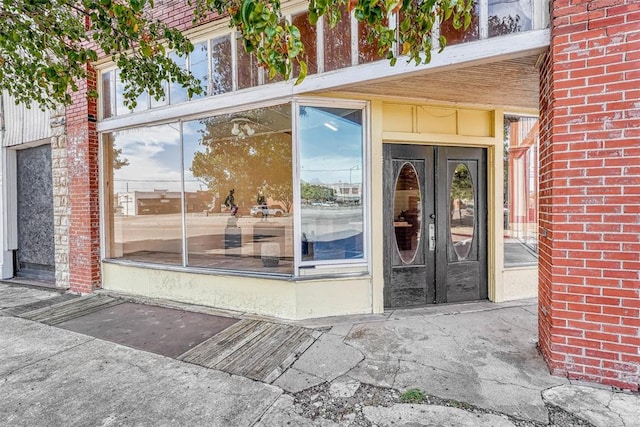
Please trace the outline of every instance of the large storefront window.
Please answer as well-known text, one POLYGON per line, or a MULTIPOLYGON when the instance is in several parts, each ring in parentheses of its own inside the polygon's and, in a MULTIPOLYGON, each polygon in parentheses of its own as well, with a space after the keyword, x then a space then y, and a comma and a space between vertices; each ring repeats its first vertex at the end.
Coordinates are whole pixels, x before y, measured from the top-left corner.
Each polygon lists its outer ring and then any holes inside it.
POLYGON ((273 107, 257 109, 242 113, 211 117, 185 122, 183 126, 185 190, 187 197, 186 230, 187 266, 292 274, 293 270, 293 215, 291 108, 290 103, 273 107), (201 195, 192 199, 197 208, 188 210, 192 203, 188 195, 201 195))
POLYGON ((529 117, 505 116, 504 129, 505 170, 504 181, 504 246, 504 267, 512 267, 537 264, 538 197, 538 161, 539 131, 537 118, 529 117))
POLYGON ((295 276, 298 268, 318 265, 361 264, 365 262, 364 157, 364 102, 345 103, 352 108, 298 105, 293 109, 289 103, 180 122, 119 131, 103 134, 105 163, 105 193, 109 195, 106 231, 108 237, 107 258, 190 268, 295 276), (300 167, 294 174, 294 158, 300 167))
POLYGON ((119 131, 103 134, 106 172, 105 177, 106 193, 111 197, 107 204, 107 258, 183 267, 294 276, 298 267, 366 263, 365 224, 364 102, 341 103, 352 108, 298 105, 293 110, 290 103, 173 123, 119 131))
POLYGON ((164 125, 114 132, 102 136, 106 141, 105 158, 111 167, 107 181, 111 188, 111 199, 109 215, 111 219, 109 230, 110 240, 108 257, 147 262, 176 265, 182 265, 181 188, 180 140, 180 130, 178 122, 164 125))
POLYGON ((363 187, 363 110, 359 109, 300 106, 298 124, 300 175, 301 259, 304 264, 347 262, 364 259, 364 250, 363 237, 364 232, 363 187))

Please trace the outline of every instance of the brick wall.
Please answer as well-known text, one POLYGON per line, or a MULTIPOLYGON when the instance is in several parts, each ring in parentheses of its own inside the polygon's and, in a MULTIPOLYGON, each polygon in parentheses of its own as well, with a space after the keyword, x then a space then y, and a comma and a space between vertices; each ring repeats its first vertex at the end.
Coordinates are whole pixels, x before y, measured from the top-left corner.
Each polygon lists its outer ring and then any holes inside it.
POLYGON ((89 293, 100 284, 99 198, 98 142, 95 119, 91 120, 89 116, 97 117, 97 101, 87 99, 87 90, 96 88, 96 72, 89 67, 87 80, 79 83, 79 90, 73 94, 73 104, 66 109, 67 134, 66 139, 69 218, 69 287, 71 291, 79 293, 89 293))
MULTIPOLYGON (((68 287, 71 291, 79 293, 89 293, 100 286, 99 165, 99 147, 95 121, 88 118, 98 118, 97 102, 86 98, 87 90, 96 89, 96 71, 90 68, 86 82, 79 82, 79 90, 73 94, 73 104, 66 109, 66 135, 61 132, 54 139, 54 186, 56 256, 56 281, 59 287, 68 287), (60 165, 57 171, 55 165, 60 165)), ((179 2, 172 0, 160 0, 155 2, 155 8, 149 11, 150 18, 161 20, 170 26, 183 30, 192 28, 193 10, 186 2, 179 2)), ((198 24, 203 24, 218 19, 214 14, 198 24)), ((62 122, 60 129, 65 129, 62 122)))
POLYGON ((540 348, 553 373, 636 391, 640 389, 640 3, 636 0, 553 0, 552 6, 550 50, 541 65, 540 106, 541 110, 540 191, 539 332, 540 348))

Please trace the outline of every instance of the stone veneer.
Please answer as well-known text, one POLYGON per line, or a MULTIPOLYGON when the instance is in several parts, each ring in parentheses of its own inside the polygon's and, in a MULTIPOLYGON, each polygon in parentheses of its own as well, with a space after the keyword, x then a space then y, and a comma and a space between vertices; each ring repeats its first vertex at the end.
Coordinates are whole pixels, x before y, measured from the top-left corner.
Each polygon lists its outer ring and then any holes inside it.
POLYGON ((52 161, 53 198, 55 261, 55 283, 57 288, 69 288, 69 227, 70 207, 68 197, 68 186, 66 136, 66 126, 65 109, 61 107, 51 113, 50 123, 52 134, 51 141, 52 161))

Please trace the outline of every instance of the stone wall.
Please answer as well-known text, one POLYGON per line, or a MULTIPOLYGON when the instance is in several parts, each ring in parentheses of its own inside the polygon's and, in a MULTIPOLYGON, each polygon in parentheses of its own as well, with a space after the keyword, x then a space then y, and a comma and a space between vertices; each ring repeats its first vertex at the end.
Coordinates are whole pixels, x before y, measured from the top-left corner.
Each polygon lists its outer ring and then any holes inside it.
POLYGON ((70 210, 68 196, 67 161, 65 109, 61 107, 52 113, 50 122, 52 134, 51 140, 52 158, 53 200, 54 230, 55 258, 55 282, 57 288, 69 288, 69 222, 70 210))

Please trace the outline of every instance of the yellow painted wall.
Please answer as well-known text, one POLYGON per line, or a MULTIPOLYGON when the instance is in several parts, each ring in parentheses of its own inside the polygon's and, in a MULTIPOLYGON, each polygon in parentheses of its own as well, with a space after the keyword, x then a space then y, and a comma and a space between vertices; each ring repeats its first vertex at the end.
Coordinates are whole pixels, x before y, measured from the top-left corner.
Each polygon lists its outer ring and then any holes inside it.
POLYGON ((481 147, 488 148, 488 271, 489 295, 492 302, 537 296, 537 268, 505 270, 503 264, 503 167, 502 130, 503 114, 501 110, 399 103, 369 98, 370 106, 369 147, 370 211, 368 212, 371 226, 371 269, 370 276, 334 278, 309 278, 297 280, 231 276, 215 274, 189 272, 185 269, 156 269, 109 262, 103 263, 103 285, 104 289, 152 298, 166 299, 230 310, 286 319, 305 319, 338 315, 380 313, 384 311, 384 290, 383 199, 383 159, 382 148, 384 143, 403 143, 481 147))
POLYGON ((163 299, 213 307, 220 309, 249 313, 278 318, 295 320, 349 314, 358 314, 371 313, 371 281, 370 277, 293 281, 247 277, 228 276, 162 269, 155 269, 115 263, 103 262, 102 267, 104 289, 148 298, 163 299))
MULTIPOLYGON (((537 296, 537 267, 510 269, 504 269, 503 218, 503 113, 500 109, 490 109, 414 104, 406 104, 390 101, 372 101, 372 115, 375 124, 376 118, 382 122, 381 129, 372 126, 372 151, 375 155, 372 164, 372 183, 373 215, 376 216, 376 206, 382 206, 382 170, 381 147, 383 143, 400 143, 478 147, 487 148, 488 230, 488 274, 489 298, 496 302, 537 296)), ((373 224, 372 243, 374 248, 383 246, 381 216, 373 224)), ((373 273, 374 296, 377 289, 381 294, 383 287, 382 268, 378 269, 374 268, 373 273)), ((374 261, 383 254, 377 254, 374 249, 374 261)), ((379 310, 381 305, 374 305, 374 310, 379 310)))

